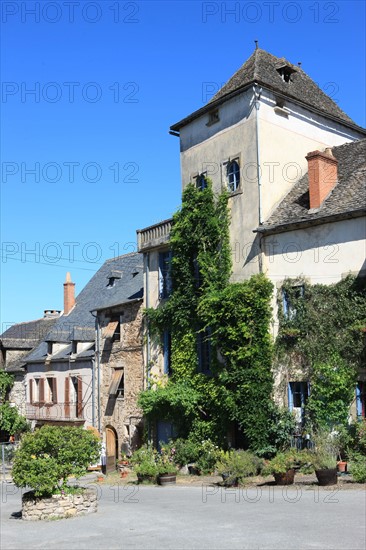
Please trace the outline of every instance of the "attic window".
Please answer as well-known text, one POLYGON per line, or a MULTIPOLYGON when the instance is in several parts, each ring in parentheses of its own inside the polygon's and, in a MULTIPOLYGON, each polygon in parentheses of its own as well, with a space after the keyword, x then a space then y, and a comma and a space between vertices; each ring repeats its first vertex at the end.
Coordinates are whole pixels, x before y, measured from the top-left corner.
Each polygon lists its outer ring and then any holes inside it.
POLYGON ((291 65, 284 64, 276 68, 277 72, 279 73, 282 78, 283 81, 287 83, 292 82, 293 82, 293 79, 292 74, 296 72, 296 68, 295 70, 291 65))
POLYGON ((121 279, 122 275, 122 272, 120 271, 115 270, 111 270, 109 274, 108 275, 108 279, 109 281, 107 285, 109 288, 114 286, 116 280, 121 279))
POLYGON ((48 341, 47 344, 47 355, 52 355, 53 349, 53 342, 48 341))
POLYGON ((206 126, 210 126, 218 122, 219 122, 220 118, 219 117, 219 111, 220 110, 216 109, 208 113, 209 119, 206 125, 206 126))

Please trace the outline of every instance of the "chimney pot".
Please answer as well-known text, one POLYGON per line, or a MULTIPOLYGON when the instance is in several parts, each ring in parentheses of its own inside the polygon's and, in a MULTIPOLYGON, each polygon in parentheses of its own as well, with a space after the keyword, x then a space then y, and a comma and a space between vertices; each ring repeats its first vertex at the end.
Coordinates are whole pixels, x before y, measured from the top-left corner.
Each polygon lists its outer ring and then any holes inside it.
POLYGON ((337 167, 338 161, 333 155, 331 148, 326 148, 324 152, 318 151, 309 152, 306 158, 308 162, 309 195, 310 203, 310 209, 318 209, 333 189, 337 183, 338 179, 337 167))
POLYGON ((69 272, 67 272, 66 277, 66 279, 64 285, 64 315, 67 315, 71 310, 75 304, 75 285, 76 284, 71 281, 71 277, 69 272))

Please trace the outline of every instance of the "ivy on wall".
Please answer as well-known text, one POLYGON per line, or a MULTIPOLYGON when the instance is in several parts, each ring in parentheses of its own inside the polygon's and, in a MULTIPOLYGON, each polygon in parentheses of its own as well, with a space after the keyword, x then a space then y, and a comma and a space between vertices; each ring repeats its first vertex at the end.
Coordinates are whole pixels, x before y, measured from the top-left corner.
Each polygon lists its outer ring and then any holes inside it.
POLYGON ((366 279, 350 275, 336 284, 328 285, 311 285, 301 280, 287 280, 283 286, 278 300, 280 325, 276 346, 277 365, 282 365, 287 362, 289 370, 299 367, 310 382, 311 389, 307 409, 310 426, 315 428, 328 427, 346 423, 349 415, 349 407, 354 397, 356 381, 359 369, 366 366, 365 334, 366 326, 366 279))
POLYGON ((247 445, 253 449, 265 448, 268 443, 269 421, 273 383, 271 368, 272 346, 269 334, 269 325, 271 316, 270 303, 273 285, 263 276, 256 276, 242 283, 230 284, 231 258, 229 235, 228 195, 224 192, 215 198, 211 183, 207 179, 207 188, 200 190, 190 184, 184 189, 181 208, 174 216, 170 241, 172 256, 171 272, 173 288, 170 298, 158 308, 146 310, 150 332, 158 337, 167 329, 171 334, 171 376, 165 386, 158 385, 154 391, 147 390, 140 395, 139 403, 149 420, 166 419, 174 423, 181 436, 200 440, 209 438, 223 445, 230 422, 236 421, 244 434, 247 445), (211 348, 210 372, 205 374, 199 372, 199 362, 197 340, 199 335, 209 340, 211 348))

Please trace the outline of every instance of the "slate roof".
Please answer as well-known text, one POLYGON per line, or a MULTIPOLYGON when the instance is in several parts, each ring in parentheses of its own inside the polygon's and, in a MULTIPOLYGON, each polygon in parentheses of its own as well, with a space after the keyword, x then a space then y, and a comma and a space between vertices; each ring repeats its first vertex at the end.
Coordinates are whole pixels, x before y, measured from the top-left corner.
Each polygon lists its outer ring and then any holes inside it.
POLYGON ((170 130, 177 131, 192 120, 219 105, 228 98, 240 93, 256 83, 266 88, 290 98, 294 101, 301 104, 314 111, 347 124, 365 133, 364 129, 359 127, 329 96, 325 94, 309 76, 297 65, 293 65, 284 58, 279 58, 263 50, 258 48, 240 68, 205 106, 172 126, 170 130), (277 69, 286 64, 294 71, 289 82, 283 80, 277 69))
POLYGON ((265 233, 275 233, 291 229, 311 223, 313 225, 335 220, 361 216, 366 214, 366 139, 331 148, 332 152, 338 163, 338 182, 318 210, 310 211, 308 173, 303 176, 294 186, 265 223, 257 231, 265 233))
POLYGON ((46 335, 50 330, 56 321, 58 317, 45 317, 36 320, 14 324, 0 335, 0 344, 3 349, 16 350, 24 350, 24 355, 13 360, 6 359, 5 370, 8 372, 15 372, 22 371, 26 363, 25 364, 24 358, 28 351, 36 347, 39 343, 46 335))
MULTIPOLYGON (((71 343, 72 340, 87 342, 93 342, 95 338, 95 313, 97 309, 104 309, 143 298, 143 273, 142 258, 139 253, 131 253, 108 260, 103 265, 92 278, 76 298, 75 306, 68 314, 60 317, 40 345, 26 357, 28 362, 44 361, 47 354, 47 342, 71 343), (115 279, 114 286, 108 286, 109 278, 114 271, 120 271, 120 278, 115 279), (90 312, 94 310, 94 315, 90 312)), ((60 351, 53 357, 58 360, 69 358, 72 346, 66 346, 64 350, 60 351)), ((89 357, 94 353, 91 349, 78 355, 78 357, 89 357)))

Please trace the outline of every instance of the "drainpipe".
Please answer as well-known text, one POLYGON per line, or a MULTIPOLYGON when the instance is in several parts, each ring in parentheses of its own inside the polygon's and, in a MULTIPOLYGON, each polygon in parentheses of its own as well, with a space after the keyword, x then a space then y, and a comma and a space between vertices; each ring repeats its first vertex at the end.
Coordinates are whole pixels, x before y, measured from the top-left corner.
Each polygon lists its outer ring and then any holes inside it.
POLYGON ((263 222, 262 217, 262 206, 261 183, 260 156, 259 139, 259 117, 260 99, 262 91, 262 88, 258 88, 257 82, 253 87, 254 95, 254 101, 256 112, 256 149, 257 171, 258 193, 258 211, 259 225, 262 225, 263 222))
MULTIPOLYGON (((100 403, 100 329, 98 316, 93 314, 91 310, 91 314, 95 317, 96 341, 96 349, 95 356, 96 360, 97 378, 97 428, 100 434, 101 432, 101 426, 100 403)), ((95 426, 94 403, 95 398, 94 389, 94 383, 95 379, 94 368, 93 369, 92 382, 92 386, 93 390, 92 392, 93 398, 92 396, 93 406, 93 426, 95 426)))

